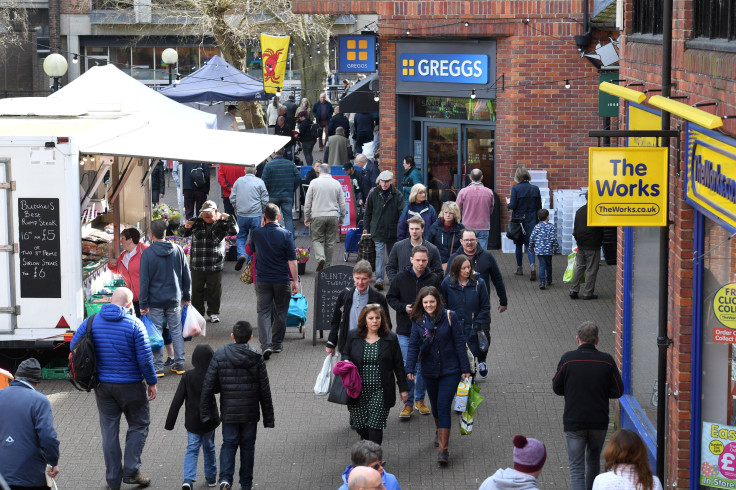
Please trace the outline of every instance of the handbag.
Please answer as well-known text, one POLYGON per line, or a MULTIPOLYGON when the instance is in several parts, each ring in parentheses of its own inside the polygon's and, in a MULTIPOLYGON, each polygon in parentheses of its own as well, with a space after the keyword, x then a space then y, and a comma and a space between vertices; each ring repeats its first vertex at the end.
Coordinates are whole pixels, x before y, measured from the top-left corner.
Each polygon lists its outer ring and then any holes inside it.
POLYGON ((324 361, 315 383, 313 391, 317 395, 323 396, 329 394, 330 390, 330 383, 332 376, 333 362, 334 356, 330 355, 327 355, 324 361))
POLYGON ((507 229, 507 238, 513 241, 516 245, 520 245, 524 243, 526 235, 526 232, 524 228, 523 223, 521 219, 512 219, 507 229))
POLYGON ((243 270, 240 275, 240 279, 243 283, 247 285, 252 284, 254 283, 253 278, 252 268, 252 264, 249 262, 244 266, 243 270))
POLYGON ((344 385, 341 376, 335 375, 333 378, 330 388, 328 396, 328 401, 334 403, 342 405, 347 405, 349 398, 346 387, 344 385))

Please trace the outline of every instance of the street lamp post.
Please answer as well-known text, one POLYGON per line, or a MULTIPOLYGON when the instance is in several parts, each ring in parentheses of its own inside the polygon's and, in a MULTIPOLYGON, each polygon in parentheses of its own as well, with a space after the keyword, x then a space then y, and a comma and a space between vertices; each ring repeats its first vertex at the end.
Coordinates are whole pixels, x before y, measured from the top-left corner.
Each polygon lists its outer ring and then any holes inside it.
POLYGON ((168 67, 169 81, 169 85, 172 85, 173 81, 173 69, 178 60, 178 54, 176 50, 172 48, 168 48, 163 51, 161 56, 163 61, 168 67))
POLYGON ((59 90, 59 79, 66 74, 68 67, 68 63, 65 57, 56 53, 52 53, 46 57, 43 63, 43 67, 44 71, 49 77, 53 78, 53 93, 59 90))

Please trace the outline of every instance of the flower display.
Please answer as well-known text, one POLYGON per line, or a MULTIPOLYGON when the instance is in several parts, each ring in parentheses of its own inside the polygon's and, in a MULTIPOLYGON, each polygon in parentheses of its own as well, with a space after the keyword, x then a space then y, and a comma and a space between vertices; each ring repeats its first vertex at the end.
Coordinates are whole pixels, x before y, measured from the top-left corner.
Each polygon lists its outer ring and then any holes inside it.
POLYGON ((231 248, 236 246, 237 235, 230 235, 232 236, 227 236, 224 238, 225 244, 225 248, 226 254, 231 248))
POLYGON ((311 249, 309 248, 296 248, 295 251, 296 251, 297 261, 299 263, 305 263, 309 260, 310 256, 311 249))
POLYGON ((164 240, 178 244, 182 247, 185 254, 189 255, 191 247, 191 237, 181 237, 177 235, 167 235, 164 240))
POLYGON ((176 220, 181 220, 181 213, 177 209, 173 209, 164 203, 156 204, 152 209, 152 220, 161 220, 163 219, 168 221, 173 219, 176 220))

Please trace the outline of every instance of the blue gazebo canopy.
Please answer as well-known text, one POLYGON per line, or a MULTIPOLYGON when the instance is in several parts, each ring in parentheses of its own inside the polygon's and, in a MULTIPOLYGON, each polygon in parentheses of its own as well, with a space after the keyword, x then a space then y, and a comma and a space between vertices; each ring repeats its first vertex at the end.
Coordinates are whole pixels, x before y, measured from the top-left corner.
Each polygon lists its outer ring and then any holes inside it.
POLYGON ((245 101, 264 100, 273 96, 264 92, 262 81, 248 75, 235 68, 220 57, 215 55, 201 68, 189 75, 181 79, 179 83, 161 89, 160 93, 179 102, 245 101))

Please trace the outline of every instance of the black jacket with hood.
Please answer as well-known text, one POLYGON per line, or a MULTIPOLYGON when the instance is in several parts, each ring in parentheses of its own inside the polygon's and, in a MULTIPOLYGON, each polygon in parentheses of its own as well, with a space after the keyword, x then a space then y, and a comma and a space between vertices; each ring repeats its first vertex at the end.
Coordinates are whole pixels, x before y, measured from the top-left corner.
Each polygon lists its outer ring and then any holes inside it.
POLYGON ((213 349, 207 344, 201 344, 196 346, 192 356, 193 369, 186 371, 182 377, 170 406, 165 425, 165 430, 173 430, 181 405, 185 404, 185 427, 188 432, 195 434, 205 434, 215 429, 219 424, 216 402, 213 397, 210 401, 209 411, 215 415, 212 419, 205 423, 200 420, 200 406, 202 389, 206 373, 214 353, 213 349))
POLYGON ((229 344, 217 350, 208 368, 203 387, 200 409, 202 422, 207 422, 217 416, 210 408, 215 393, 220 393, 220 418, 223 423, 240 423, 257 422, 260 418, 261 409, 263 413, 263 425, 267 428, 273 428, 275 423, 274 413, 268 376, 264 360, 261 354, 248 344, 229 344))
POLYGON ((430 271, 428 266, 421 276, 417 277, 411 265, 397 275, 395 280, 391 282, 388 294, 386 296, 387 301, 392 308, 396 311, 396 333, 399 335, 410 336, 412 328, 412 321, 406 311, 406 306, 414 304, 420 290, 424 287, 431 286, 435 287, 439 292, 441 285, 441 278, 430 271))

